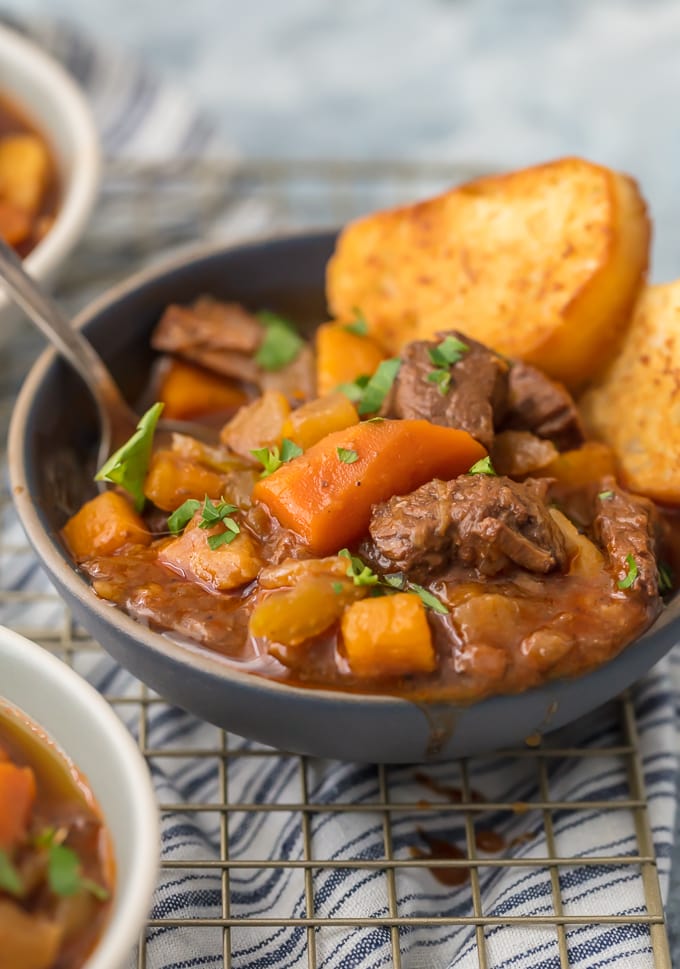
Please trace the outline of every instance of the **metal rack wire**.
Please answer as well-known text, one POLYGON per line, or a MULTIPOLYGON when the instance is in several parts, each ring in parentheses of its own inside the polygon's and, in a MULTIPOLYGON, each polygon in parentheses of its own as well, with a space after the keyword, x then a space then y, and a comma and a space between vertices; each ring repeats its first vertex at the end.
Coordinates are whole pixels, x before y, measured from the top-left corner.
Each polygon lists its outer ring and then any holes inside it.
MULTIPOLYGON (((312 969, 322 964, 329 936, 357 939, 368 930, 384 932, 394 969, 437 963, 404 957, 404 938, 411 932, 469 929, 479 969, 494 965, 492 937, 494 927, 514 925, 529 935, 557 937, 560 969, 570 967, 570 933, 576 926, 646 926, 656 967, 671 968, 641 764, 634 706, 627 696, 615 702, 615 730, 606 746, 542 746, 509 752, 536 782, 539 797, 526 802, 481 800, 474 789, 476 772, 490 756, 447 766, 444 778, 455 776, 458 795, 404 796, 394 780, 403 777, 403 769, 377 765, 366 782, 369 794, 358 802, 323 794, 324 763, 262 747, 249 745, 215 728, 206 728, 202 744, 155 743, 152 720, 164 701, 138 682, 132 690, 108 692, 107 699, 129 725, 134 723, 141 750, 151 766, 162 760, 201 762, 213 776, 214 799, 160 803, 161 813, 216 817, 217 854, 179 854, 163 861, 160 880, 190 871, 212 879, 218 893, 207 913, 190 920, 159 912, 149 921, 147 939, 156 931, 176 927, 195 932, 214 953, 213 963, 231 967, 239 933, 278 930, 304 933, 303 964, 312 969), (564 900, 564 875, 578 866, 638 869, 642 885, 641 910, 625 914, 578 910, 564 900), (556 819, 598 809, 626 815, 636 836, 632 853, 571 856, 557 827, 556 819), (426 868, 435 874, 459 872, 469 895, 459 914, 405 914, 400 909, 400 880, 426 868), (606 801, 552 797, 553 777, 560 764, 594 758, 620 767, 627 781, 626 796, 606 801), (548 909, 544 914, 507 916, 487 898, 489 874, 510 868, 547 870, 551 889, 548 909), (235 910, 234 885, 248 873, 281 872, 300 878, 302 907, 255 916, 235 910), (351 908, 333 914, 320 898, 319 885, 329 874, 351 869, 380 876, 385 900, 381 915, 368 917, 351 908), (321 818, 371 814, 381 828, 379 850, 373 855, 329 856, 318 851, 317 833, 321 818), (298 824, 301 844, 298 858, 282 850, 264 858, 232 853, 233 830, 243 817, 266 816, 268 824, 298 824), (399 819, 408 816, 415 824, 434 815, 457 822, 463 847, 458 857, 424 857, 407 849, 396 834, 399 819), (234 772, 242 758, 258 758, 262 766, 286 759, 296 786, 291 796, 252 801, 234 784, 234 772), (480 831, 489 818, 510 834, 520 829, 520 837, 507 837, 494 853, 479 847, 480 831), (540 832, 546 851, 538 856, 520 850, 540 832)), ((60 288, 62 300, 73 308, 161 251, 206 237, 231 238, 304 226, 333 225, 372 207, 429 193, 471 172, 445 166, 284 164, 262 162, 241 167, 221 163, 143 170, 120 167, 110 170, 97 219, 60 288)), ((50 590, 28 582, 28 591, 12 592, 11 571, 34 566, 19 529, 8 528, 0 552, 0 620, 51 649, 81 673, 100 656, 100 647, 75 624, 67 609, 50 590)), ((15 388, 40 343, 26 332, 0 363, 1 419, 6 422, 15 388)), ((0 498, 0 521, 12 520, 10 496, 0 498)), ((138 966, 151 968, 146 941, 140 940, 138 966)))

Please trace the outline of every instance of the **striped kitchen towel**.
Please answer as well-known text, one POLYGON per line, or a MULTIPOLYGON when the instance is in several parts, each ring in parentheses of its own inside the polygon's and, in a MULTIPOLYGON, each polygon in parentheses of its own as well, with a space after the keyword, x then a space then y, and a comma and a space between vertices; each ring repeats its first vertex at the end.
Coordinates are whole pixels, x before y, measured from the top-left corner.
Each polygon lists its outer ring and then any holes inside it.
MULTIPOLYGON (((475 758, 467 764, 468 782, 480 802, 501 803, 515 807, 479 813, 474 832, 454 804, 463 784, 460 764, 378 767, 290 757, 230 735, 225 758, 219 730, 178 709, 156 701, 149 706, 144 737, 159 801, 172 806, 162 816, 163 870, 156 895, 142 963, 131 954, 129 969, 205 969, 225 965, 225 950, 234 969, 270 969, 378 967, 399 964, 405 969, 444 967, 478 969, 482 945, 489 969, 560 969, 560 944, 566 944, 569 966, 649 969, 654 965, 649 927, 642 920, 650 900, 641 868, 624 862, 641 851, 634 812, 620 804, 630 797, 629 762, 617 704, 611 704, 560 735, 561 746, 576 745, 583 756, 495 756, 475 758), (516 922, 520 916, 553 917, 557 893, 565 916, 604 917, 604 923, 568 925, 561 941, 553 925, 527 927, 516 922), (473 838, 481 860, 477 880, 465 867, 438 870, 427 864, 427 854, 460 858, 473 838), (216 920, 226 914, 240 921, 225 940, 219 927, 181 925, 186 918, 216 920), (473 925, 452 920, 472 917, 479 908, 491 921, 480 935, 473 925), (423 861, 422 867, 381 868, 387 852, 397 860, 423 861), (312 914, 325 922, 312 935, 304 924, 285 924, 312 914), (547 797, 565 806, 546 812, 531 805, 547 797), (395 915, 402 921, 397 941, 385 921, 395 915), (573 859, 556 870, 544 860, 551 855, 573 859), (386 813, 374 807, 386 799, 405 808, 386 813), (233 866, 226 879, 218 864, 226 851, 233 866), (225 826, 218 808, 226 794, 231 806, 225 826), (310 857, 318 862, 307 881, 302 863, 310 857), (513 857, 516 866, 493 866, 499 857, 513 857), (359 928, 340 924, 353 918, 366 920, 359 928)), ((93 44, 66 25, 42 25, 29 30, 75 74, 94 103, 107 157, 175 160, 224 150, 214 127, 177 92, 156 80, 142 67, 93 44)), ((667 893, 676 799, 676 709, 680 695, 680 653, 677 649, 631 691, 662 893, 667 893)), ((2 587, 0 623, 53 640, 55 629, 68 628, 64 609, 25 542, 6 493, 0 523, 0 571, 2 587)), ((139 697, 140 685, 103 653, 76 652, 75 667, 108 697, 139 697)), ((137 736, 140 708, 133 702, 115 708, 137 736)))

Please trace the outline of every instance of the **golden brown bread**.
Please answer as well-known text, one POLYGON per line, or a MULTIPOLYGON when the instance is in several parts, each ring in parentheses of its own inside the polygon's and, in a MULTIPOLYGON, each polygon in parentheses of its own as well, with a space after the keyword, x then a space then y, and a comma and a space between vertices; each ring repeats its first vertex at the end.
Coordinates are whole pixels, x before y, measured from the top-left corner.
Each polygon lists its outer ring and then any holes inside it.
POLYGON ((648 287, 642 293, 619 353, 599 383, 585 394, 579 403, 586 423, 594 434, 613 448, 618 459, 621 479, 631 489, 663 502, 680 503, 680 280, 669 284, 648 287))
POLYGON ((440 330, 458 329, 506 354, 523 358, 574 388, 582 385, 607 363, 616 348, 647 267, 650 229, 645 204, 633 179, 583 160, 569 158, 511 173, 479 179, 424 202, 374 214, 354 222, 342 232, 326 273, 329 307, 338 319, 352 319, 358 307, 369 323, 371 334, 394 353, 413 338, 428 338, 440 330))

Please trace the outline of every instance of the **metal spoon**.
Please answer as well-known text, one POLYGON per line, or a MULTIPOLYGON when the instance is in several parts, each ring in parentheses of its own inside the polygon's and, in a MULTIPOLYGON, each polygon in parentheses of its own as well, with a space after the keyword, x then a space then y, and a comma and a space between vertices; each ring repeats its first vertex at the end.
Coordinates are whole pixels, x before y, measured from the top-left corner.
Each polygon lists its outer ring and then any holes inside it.
MULTIPOLYGON (((54 302, 24 270, 20 259, 11 247, 0 238, 0 280, 11 298, 27 315, 54 347, 74 368, 86 384, 95 402, 99 415, 101 431, 97 462, 99 468, 113 451, 128 439, 136 428, 139 418, 129 406, 104 362, 84 335, 73 327, 54 302)), ((203 440, 214 440, 215 429, 191 422, 160 419, 157 431, 167 434, 176 432, 190 435, 203 440)))

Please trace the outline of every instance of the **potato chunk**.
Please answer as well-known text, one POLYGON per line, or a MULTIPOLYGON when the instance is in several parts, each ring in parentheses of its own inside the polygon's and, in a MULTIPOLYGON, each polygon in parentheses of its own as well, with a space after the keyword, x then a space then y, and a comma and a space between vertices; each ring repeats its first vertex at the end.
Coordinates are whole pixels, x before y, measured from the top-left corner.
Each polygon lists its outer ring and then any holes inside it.
POLYGON ((34 134, 13 134, 0 139, 0 198, 11 203, 29 214, 36 214, 40 207, 43 195, 48 183, 50 167, 49 155, 45 146, 34 134))
POLYGON ((162 510, 172 512, 189 498, 200 500, 206 496, 212 499, 221 498, 228 476, 219 474, 190 459, 168 450, 160 450, 153 454, 144 484, 144 496, 162 510))
POLYGON ((630 489, 662 502, 680 504, 680 322, 680 280, 669 284, 646 288, 637 305, 632 322, 620 352, 600 382, 581 399, 580 404, 586 423, 594 434, 613 448, 618 461, 620 477, 630 489))
POLYGON ((282 434, 305 450, 329 434, 357 424, 359 419, 356 409, 344 394, 338 392, 314 399, 291 412, 283 427, 282 434))
POLYGON ((333 314, 344 319, 358 306, 368 321, 371 335, 395 353, 411 339, 425 339, 452 326, 503 353, 526 360, 570 386, 580 386, 608 362, 625 327, 629 311, 644 276, 648 260, 649 224, 643 199, 632 179, 581 159, 571 158, 507 174, 479 179, 427 201, 361 218, 343 230, 327 272, 328 301, 333 314))
POLYGON ((344 650, 351 670, 358 677, 367 678, 393 676, 432 672, 436 665, 436 657, 424 605, 417 595, 410 593, 400 593, 392 596, 364 599, 349 606, 344 613, 341 623, 344 650))
POLYGON ((247 459, 253 460, 253 450, 280 445, 283 434, 283 427, 290 413, 290 406, 285 396, 278 391, 268 390, 253 402, 242 407, 236 414, 221 430, 220 440, 235 453, 247 459))
POLYGON ((83 560, 96 555, 110 555, 127 544, 136 544, 149 545, 151 536, 143 521, 126 498, 114 491, 105 491, 86 503, 65 525, 62 534, 69 549, 76 560, 83 560))
POLYGON ((246 532, 241 531, 231 543, 222 545, 212 550, 208 543, 208 537, 220 533, 222 526, 206 529, 198 528, 197 519, 189 525, 181 536, 168 543, 159 554, 159 561, 179 572, 188 578, 197 580, 212 591, 228 591, 246 584, 256 577, 263 564, 257 553, 254 543, 246 532))

